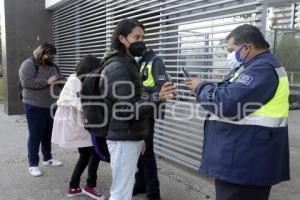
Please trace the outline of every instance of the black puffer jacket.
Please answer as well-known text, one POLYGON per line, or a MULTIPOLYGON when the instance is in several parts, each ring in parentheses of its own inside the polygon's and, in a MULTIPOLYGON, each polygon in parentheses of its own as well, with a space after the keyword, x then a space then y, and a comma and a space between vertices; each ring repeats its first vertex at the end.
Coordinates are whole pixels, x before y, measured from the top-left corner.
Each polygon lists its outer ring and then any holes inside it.
POLYGON ((118 53, 114 53, 108 57, 105 57, 105 61, 111 64, 106 65, 102 73, 107 79, 108 84, 100 84, 101 94, 106 89, 108 89, 105 99, 108 104, 111 105, 110 109, 112 116, 109 125, 107 136, 107 140, 120 141, 136 141, 145 139, 145 138, 148 133, 147 117, 151 109, 150 102, 155 103, 155 99, 149 96, 143 96, 143 87, 141 78, 136 61, 131 57, 127 55, 122 55, 118 53), (109 59, 115 59, 114 63, 109 59))

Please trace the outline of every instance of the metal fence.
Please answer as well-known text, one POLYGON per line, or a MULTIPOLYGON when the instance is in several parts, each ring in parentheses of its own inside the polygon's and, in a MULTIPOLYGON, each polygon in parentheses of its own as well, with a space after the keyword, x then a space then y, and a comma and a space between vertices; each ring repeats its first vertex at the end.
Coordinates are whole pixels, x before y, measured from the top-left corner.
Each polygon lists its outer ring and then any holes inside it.
POLYGON ((282 1, 279 5, 271 6, 269 9, 268 19, 270 23, 269 24, 269 28, 292 29, 299 29, 300 27, 300 5, 299 0, 294 0, 292 4, 290 1, 282 1))
POLYGON ((276 29, 273 31, 274 41, 273 52, 278 58, 286 69, 287 70, 290 84, 290 88, 291 92, 290 101, 291 108, 300 108, 300 56, 299 58, 300 50, 300 30, 292 29, 276 29))
POLYGON ((246 23, 254 24, 259 27, 265 27, 266 19, 266 1, 260 0, 133 0, 76 0, 53 11, 53 41, 58 50, 56 61, 61 67, 64 74, 72 73, 76 64, 85 54, 93 54, 101 58, 110 44, 110 39, 115 26, 122 18, 136 18, 143 22, 146 28, 146 36, 145 40, 147 47, 153 49, 163 59, 172 78, 177 84, 178 93, 175 100, 169 101, 166 107, 164 119, 156 121, 154 141, 156 155, 169 159, 192 169, 197 169, 201 161, 203 130, 203 119, 205 115, 195 103, 195 98, 185 86, 181 68, 185 67, 192 75, 199 76, 206 80, 219 81, 228 70, 225 60, 226 54, 224 39, 229 32, 237 26, 246 23))

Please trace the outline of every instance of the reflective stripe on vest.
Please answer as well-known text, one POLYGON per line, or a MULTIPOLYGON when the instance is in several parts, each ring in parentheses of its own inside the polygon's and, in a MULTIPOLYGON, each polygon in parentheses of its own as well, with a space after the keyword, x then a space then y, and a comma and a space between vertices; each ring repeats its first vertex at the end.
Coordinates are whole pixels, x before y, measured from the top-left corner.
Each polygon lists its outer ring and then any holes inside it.
MULTIPOLYGON (((238 121, 233 121, 229 119, 225 118, 221 118, 217 116, 212 114, 208 119, 211 120, 220 121, 233 124, 246 125, 254 125, 277 128, 278 127, 283 127, 287 126, 287 122, 289 107, 288 99, 289 97, 289 86, 287 74, 283 66, 278 68, 275 68, 279 81, 276 91, 272 99, 253 113, 249 115, 238 121)), ((242 70, 239 69, 229 81, 232 82, 238 77, 242 70)))
POLYGON ((233 82, 237 77, 238 79, 239 74, 244 70, 244 66, 241 66, 234 74, 230 80, 229 81, 229 82, 233 82))
POLYGON ((233 121, 229 119, 223 118, 221 118, 215 115, 211 114, 209 118, 209 120, 219 121, 228 123, 232 124, 241 125, 253 125, 269 127, 274 128, 282 127, 286 127, 288 122, 287 123, 287 118, 274 118, 262 116, 257 116, 251 115, 251 114, 238 121, 233 121))
POLYGON ((140 71, 140 72, 143 77, 143 74, 141 73, 147 72, 147 75, 146 80, 143 81, 143 85, 146 87, 154 87, 155 85, 154 77, 153 76, 152 71, 152 67, 153 61, 151 61, 146 65, 148 66, 145 66, 145 63, 145 62, 142 63, 140 71), (146 67, 145 71, 144 69, 146 67))

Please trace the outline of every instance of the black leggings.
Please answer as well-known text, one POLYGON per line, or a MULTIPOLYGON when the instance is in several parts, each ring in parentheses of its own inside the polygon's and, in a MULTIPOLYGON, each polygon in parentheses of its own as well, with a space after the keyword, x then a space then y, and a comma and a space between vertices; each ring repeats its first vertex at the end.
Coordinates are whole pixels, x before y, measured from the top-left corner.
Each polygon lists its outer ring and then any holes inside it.
POLYGON ((86 167, 88 166, 88 176, 86 182, 88 186, 93 188, 96 187, 97 173, 98 168, 100 160, 95 151, 93 147, 83 147, 78 149, 80 155, 76 165, 73 172, 70 183, 70 188, 79 188, 80 184, 80 178, 86 167))
POLYGON ((230 183, 219 180, 215 180, 216 194, 216 200, 268 200, 271 188, 271 186, 259 186, 239 185, 230 183))

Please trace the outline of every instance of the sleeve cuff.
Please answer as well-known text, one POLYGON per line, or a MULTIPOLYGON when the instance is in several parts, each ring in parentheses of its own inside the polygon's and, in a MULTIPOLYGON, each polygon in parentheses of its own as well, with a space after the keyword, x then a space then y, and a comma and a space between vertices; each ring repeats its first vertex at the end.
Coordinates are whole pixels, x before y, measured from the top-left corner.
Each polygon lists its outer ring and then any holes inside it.
POLYGON ((213 83, 206 81, 201 82, 197 87, 196 86, 195 93, 198 95, 199 94, 205 85, 213 85, 213 83))

